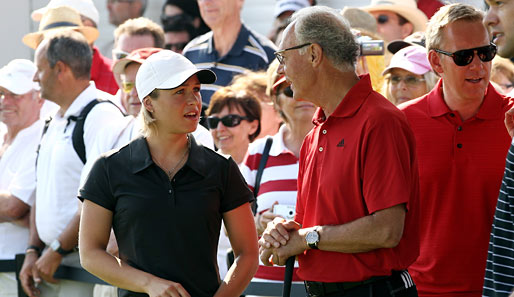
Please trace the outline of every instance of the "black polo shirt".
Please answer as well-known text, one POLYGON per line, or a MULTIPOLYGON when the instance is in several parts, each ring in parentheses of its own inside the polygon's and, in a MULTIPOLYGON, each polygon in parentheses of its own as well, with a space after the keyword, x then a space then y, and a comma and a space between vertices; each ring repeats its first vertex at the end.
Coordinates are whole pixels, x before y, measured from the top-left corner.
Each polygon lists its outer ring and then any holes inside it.
MULTIPOLYGON (((138 138, 119 150, 104 155, 95 162, 83 187, 79 192, 79 200, 87 199, 113 212, 113 227, 119 247, 120 258, 131 266, 165 279, 180 283, 193 296, 213 296, 220 285, 216 254, 223 213, 229 211, 253 200, 253 196, 234 161, 226 158, 207 148, 196 144, 194 138, 192 137, 190 154, 186 163, 171 182, 165 172, 153 162, 145 137, 138 138)), ((146 296, 148 295, 121 290, 119 296, 146 296)))

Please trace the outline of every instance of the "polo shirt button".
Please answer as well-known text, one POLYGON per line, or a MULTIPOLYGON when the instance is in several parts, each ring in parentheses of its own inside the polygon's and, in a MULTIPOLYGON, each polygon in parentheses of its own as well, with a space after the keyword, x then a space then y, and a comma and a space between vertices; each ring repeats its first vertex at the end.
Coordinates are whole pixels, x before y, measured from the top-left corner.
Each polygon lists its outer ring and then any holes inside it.
POLYGON ((462 131, 463 127, 462 129, 462 126, 458 126, 457 129, 458 131, 462 131))
POLYGON ((323 151, 323 147, 319 147, 319 151, 322 152, 323 151))
POLYGON ((457 144, 458 149, 459 148, 462 148, 463 145, 459 143, 460 144, 457 144))
POLYGON ((448 114, 451 116, 449 117, 455 117, 455 114, 453 113, 448 114))
POLYGON ((168 192, 170 195, 172 192, 171 188, 168 192))
POLYGON ((322 130, 323 135, 324 134, 327 134, 327 130, 322 130))

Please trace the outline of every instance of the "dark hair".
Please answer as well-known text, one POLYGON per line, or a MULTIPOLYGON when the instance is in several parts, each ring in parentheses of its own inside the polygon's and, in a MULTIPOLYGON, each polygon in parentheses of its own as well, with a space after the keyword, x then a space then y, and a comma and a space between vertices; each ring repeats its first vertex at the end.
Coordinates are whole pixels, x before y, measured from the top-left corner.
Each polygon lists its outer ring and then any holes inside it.
POLYGON ((409 22, 406 18, 401 15, 397 13, 396 14, 398 17, 398 21, 399 25, 403 25, 407 23, 409 23, 409 22))
POLYGON ((61 31, 53 35, 49 36, 49 40, 46 53, 46 57, 51 68, 55 66, 58 61, 60 61, 67 65, 71 70, 76 79, 90 79, 90 75, 92 59, 92 52, 90 47, 85 38, 82 34, 71 29, 61 31))
POLYGON ((259 102, 252 93, 241 91, 237 91, 230 87, 223 87, 213 94, 208 108, 206 111, 206 115, 210 115, 221 112, 222 109, 226 107, 230 110, 238 110, 243 112, 244 116, 248 117, 250 122, 257 120, 258 122, 258 126, 255 132, 248 137, 251 143, 260 134, 261 128, 261 107, 259 102))
POLYGON ((181 14, 173 16, 167 17, 162 20, 163 24, 163 28, 165 33, 170 32, 179 32, 186 31, 189 35, 189 40, 191 40, 197 36, 197 31, 193 24, 193 19, 189 15, 185 14, 181 14))

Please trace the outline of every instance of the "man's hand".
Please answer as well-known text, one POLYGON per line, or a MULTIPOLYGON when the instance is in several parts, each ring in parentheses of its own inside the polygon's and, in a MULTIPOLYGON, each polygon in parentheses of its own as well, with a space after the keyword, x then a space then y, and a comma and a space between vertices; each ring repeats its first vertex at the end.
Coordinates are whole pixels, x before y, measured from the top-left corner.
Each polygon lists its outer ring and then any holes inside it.
POLYGON ((171 281, 158 278, 153 279, 148 285, 146 289, 146 293, 151 297, 190 297, 189 293, 186 291, 180 283, 176 283, 171 281))
POLYGON ((30 297, 36 297, 40 295, 40 291, 37 288, 37 284, 41 283, 41 280, 35 268, 35 264, 38 258, 37 253, 27 253, 25 257, 23 265, 20 272, 19 276, 22 286, 22 287, 26 294, 30 297))
POLYGON ((286 245, 289 238, 289 234, 291 231, 298 230, 301 228, 300 224, 292 220, 286 220, 280 217, 276 217, 272 222, 268 223, 266 230, 263 233, 259 241, 259 245, 265 248, 269 248, 273 247, 278 248, 283 245, 286 245))
POLYGON ((259 248, 261 262, 267 266, 272 266, 273 264, 284 265, 288 257, 296 255, 304 251, 305 249, 305 243, 303 237, 300 236, 298 230, 302 227, 296 222, 291 220, 287 221, 282 218, 278 217, 269 223, 260 240, 259 239, 260 250, 259 248))
POLYGON ((36 269, 41 278, 48 282, 53 283, 59 282, 53 276, 56 271, 62 260, 62 257, 63 256, 51 249, 46 249, 40 258, 36 261, 35 265, 35 269, 36 269))
POLYGON ((510 109, 505 113, 505 124, 508 132, 511 137, 513 137, 514 135, 514 107, 510 109))

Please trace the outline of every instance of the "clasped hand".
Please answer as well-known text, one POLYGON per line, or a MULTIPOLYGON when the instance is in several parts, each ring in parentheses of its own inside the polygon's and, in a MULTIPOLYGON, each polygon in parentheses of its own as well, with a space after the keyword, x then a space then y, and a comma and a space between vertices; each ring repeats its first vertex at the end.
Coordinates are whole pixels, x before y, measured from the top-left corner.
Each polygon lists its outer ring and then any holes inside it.
POLYGON ((259 252, 262 263, 267 266, 278 265, 284 265, 289 257, 297 255, 305 251, 307 247, 303 236, 300 224, 292 220, 288 220, 278 217, 268 224, 259 241, 259 252))

